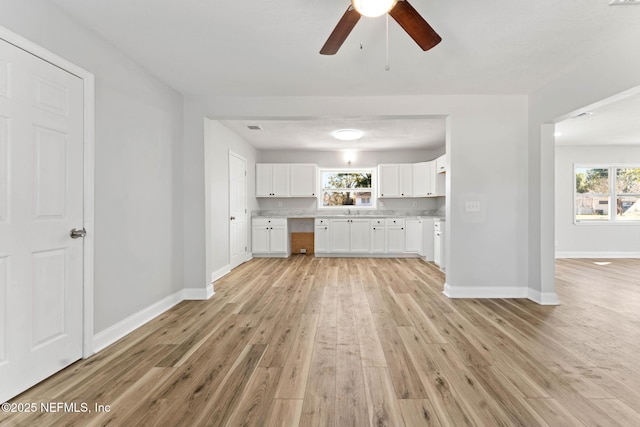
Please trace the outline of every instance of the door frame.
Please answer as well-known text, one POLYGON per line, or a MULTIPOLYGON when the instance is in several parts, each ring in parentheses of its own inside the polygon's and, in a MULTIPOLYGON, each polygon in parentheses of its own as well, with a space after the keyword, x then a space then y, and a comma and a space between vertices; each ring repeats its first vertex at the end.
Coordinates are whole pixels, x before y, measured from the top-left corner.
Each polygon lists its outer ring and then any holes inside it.
POLYGON ((94 314, 94 200, 95 148, 95 76, 91 73, 44 48, 5 28, 0 25, 0 39, 74 75, 83 81, 83 167, 84 171, 83 210, 83 226, 88 231, 83 240, 83 358, 87 358, 94 353, 93 348, 94 326, 93 322, 94 314))
MULTIPOLYGON (((248 162, 246 158, 230 150, 228 152, 228 194, 229 198, 228 203, 228 213, 227 218, 231 217, 231 179, 232 181, 231 172, 231 156, 235 157, 244 161, 245 165, 245 178, 244 182, 245 190, 245 209, 247 210, 245 220, 245 254, 242 262, 247 262, 247 257, 249 245, 249 234, 248 230, 250 229, 248 215, 249 212, 248 207, 248 196, 247 192, 248 186, 248 170, 247 168, 248 162)), ((229 265, 231 266, 232 247, 231 230, 231 226, 229 226, 229 265)))

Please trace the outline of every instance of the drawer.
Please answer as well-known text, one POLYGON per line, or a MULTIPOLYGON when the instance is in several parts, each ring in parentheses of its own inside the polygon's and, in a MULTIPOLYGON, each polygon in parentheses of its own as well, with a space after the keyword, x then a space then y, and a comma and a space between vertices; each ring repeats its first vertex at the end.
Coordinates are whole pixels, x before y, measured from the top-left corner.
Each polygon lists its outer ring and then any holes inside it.
POLYGON ((257 217, 252 219, 252 225, 255 226, 266 226, 270 225, 275 226, 286 226, 287 224, 287 219, 285 218, 258 217, 257 217))
POLYGON ((385 219, 383 218, 375 218, 371 219, 371 225, 374 226, 384 226, 385 224, 385 219))
POLYGON ((386 226, 400 226, 404 227, 404 218, 387 218, 386 221, 386 226))
POLYGON ((315 226, 328 226, 330 220, 326 218, 321 218, 323 219, 317 218, 315 220, 315 226))

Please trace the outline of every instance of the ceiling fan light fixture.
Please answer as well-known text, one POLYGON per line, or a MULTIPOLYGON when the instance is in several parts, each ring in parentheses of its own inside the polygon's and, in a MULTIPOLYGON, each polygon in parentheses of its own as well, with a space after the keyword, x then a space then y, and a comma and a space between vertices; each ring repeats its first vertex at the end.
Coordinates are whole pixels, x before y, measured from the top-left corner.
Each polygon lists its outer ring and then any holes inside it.
POLYGON ((378 17, 383 15, 387 13, 394 7, 398 0, 352 0, 352 4, 356 11, 361 15, 367 17, 378 17))
POLYGON ((363 136, 364 132, 360 130, 356 129, 340 129, 332 132, 332 136, 337 139, 343 141, 352 141, 360 139, 363 136))

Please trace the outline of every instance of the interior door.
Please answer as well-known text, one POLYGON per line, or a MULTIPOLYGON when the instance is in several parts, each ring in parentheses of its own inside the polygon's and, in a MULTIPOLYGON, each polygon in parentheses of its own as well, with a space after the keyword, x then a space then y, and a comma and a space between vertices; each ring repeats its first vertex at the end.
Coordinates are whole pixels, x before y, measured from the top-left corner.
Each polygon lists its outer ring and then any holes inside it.
POLYGON ((73 228, 83 229, 83 83, 81 79, 0 39, 0 402, 4 402, 82 357, 83 302, 83 238, 72 239, 69 232, 73 228))
POLYGON ((229 220, 230 240, 230 265, 232 269, 246 261, 247 257, 247 197, 246 193, 247 181, 246 173, 247 167, 247 163, 245 159, 233 153, 229 153, 229 192, 230 198, 229 202, 230 210, 229 220))

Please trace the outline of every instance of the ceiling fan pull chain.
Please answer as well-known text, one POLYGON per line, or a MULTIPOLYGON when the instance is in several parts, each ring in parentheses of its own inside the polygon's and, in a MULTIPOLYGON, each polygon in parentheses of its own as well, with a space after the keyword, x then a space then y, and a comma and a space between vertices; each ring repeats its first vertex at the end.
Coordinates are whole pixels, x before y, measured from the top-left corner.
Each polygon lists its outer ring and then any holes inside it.
POLYGON ((390 70, 389 55, 389 14, 386 14, 386 61, 385 70, 388 71, 390 70))

